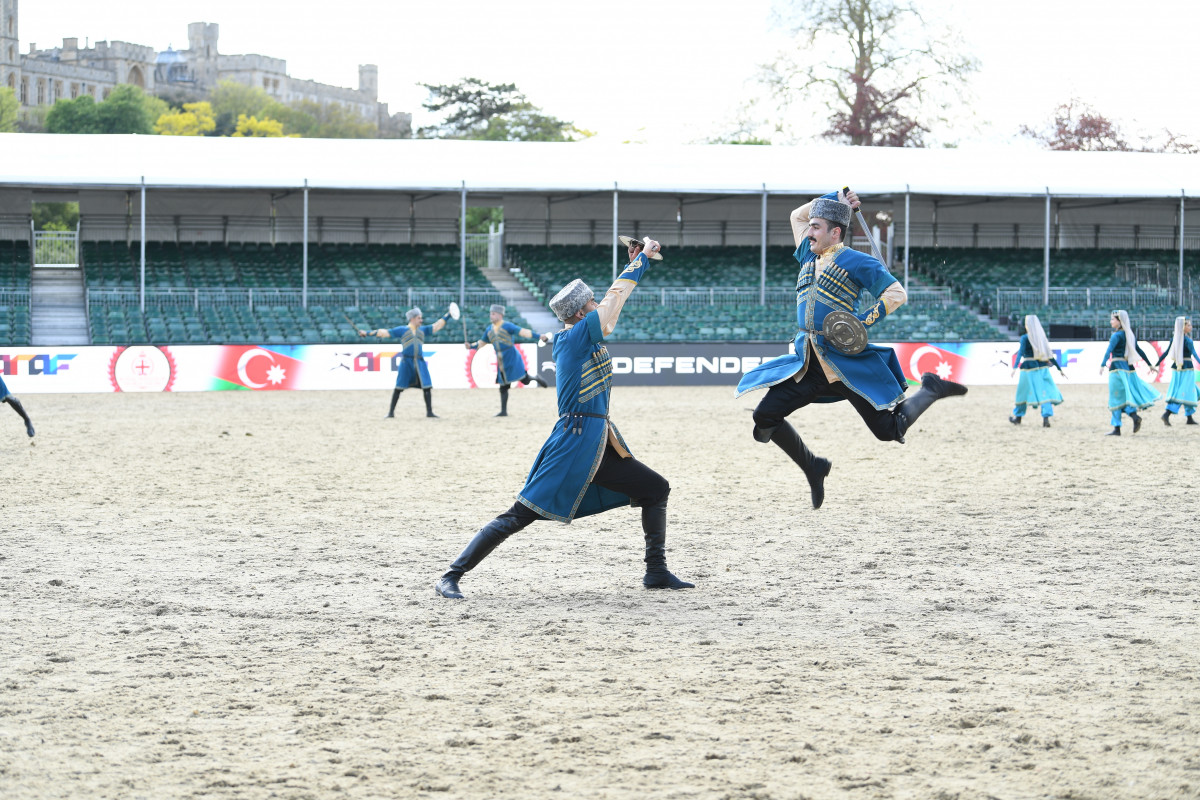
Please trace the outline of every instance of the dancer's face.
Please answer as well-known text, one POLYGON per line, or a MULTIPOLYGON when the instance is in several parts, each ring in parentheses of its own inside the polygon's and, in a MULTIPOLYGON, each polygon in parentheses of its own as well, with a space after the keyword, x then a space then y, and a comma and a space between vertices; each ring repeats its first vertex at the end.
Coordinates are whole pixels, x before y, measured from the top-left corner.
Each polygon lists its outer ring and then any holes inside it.
POLYGON ((1112 329, 1117 330, 1121 329, 1121 324, 1119 318, 1113 316, 1110 320, 1110 325, 1112 329))

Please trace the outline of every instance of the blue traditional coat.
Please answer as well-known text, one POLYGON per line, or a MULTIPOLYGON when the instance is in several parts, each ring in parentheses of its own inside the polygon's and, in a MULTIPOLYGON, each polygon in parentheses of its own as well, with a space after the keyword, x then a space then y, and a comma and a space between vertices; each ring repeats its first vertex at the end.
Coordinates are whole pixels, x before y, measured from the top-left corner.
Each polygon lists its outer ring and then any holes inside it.
POLYGON ((2 401, 10 395, 10 393, 5 384, 2 377, 0 377, 0 401, 2 401))
MULTIPOLYGON (((591 484, 610 440, 616 451, 626 457, 630 452, 615 425, 608 420, 612 375, 611 360, 606 347, 598 311, 592 311, 582 321, 559 332, 554 336, 553 355, 556 365, 556 389, 560 417, 534 462, 517 500, 547 519, 568 523, 574 519, 630 504, 630 496, 591 484)), ((647 256, 640 254, 617 279, 638 283, 647 266, 647 256)))
POLYGON ((527 372, 525 364, 519 351, 514 344, 514 338, 519 335, 522 328, 514 323, 505 320, 498 326, 489 324, 478 340, 492 343, 497 361, 497 374, 496 383, 505 384, 520 380, 527 372))
MULTIPOLYGON (((1185 335, 1183 341, 1183 364, 1173 364, 1172 375, 1168 390, 1167 403, 1181 405, 1194 410, 1200 402, 1200 391, 1198 391, 1194 366, 1196 362, 1200 361, 1192 339, 1185 335)), ((1158 365, 1167 358, 1170 352, 1169 347, 1159 360, 1158 365)), ((0 398, 4 395, 0 383, 0 398)))
MULTIPOLYGON (((816 274, 816 257, 805 238, 793 256, 801 265, 796 284, 796 317, 799 330, 794 340, 795 352, 765 362, 744 375, 737 388, 737 396, 759 389, 768 388, 802 373, 808 368, 821 369, 821 364, 807 364, 810 346, 831 369, 835 376, 853 391, 868 400, 877 409, 892 408, 903 399, 907 382, 894 351, 888 348, 869 344, 859 355, 845 355, 828 345, 821 331, 826 314, 835 310, 854 312, 862 296, 867 293, 877 297, 896 280, 881 262, 872 256, 844 247, 837 252, 832 263, 816 274)), ((863 314, 856 314, 869 329, 888 313, 881 299, 863 314)), ((838 395, 820 399, 821 403, 845 399, 838 395)))
POLYGON ((1016 405, 1041 405, 1048 402, 1055 405, 1063 403, 1063 398, 1054 381, 1050 371, 1051 365, 1058 366, 1054 357, 1047 361, 1036 360, 1028 335, 1021 335, 1017 356, 1020 361, 1020 375, 1015 401, 1016 405))
MULTIPOLYGON (((1143 381, 1136 373, 1125 357, 1126 336, 1124 330, 1113 332, 1108 347, 1102 359, 1102 365, 1107 362, 1109 366, 1109 410, 1116 410, 1131 407, 1138 409, 1148 408, 1161 398, 1161 394, 1143 381)), ((1134 342, 1136 352, 1149 364, 1149 359, 1141 349, 1140 345, 1134 342)))
POLYGON ((420 389, 431 388, 431 379, 423 353, 423 345, 426 337, 433 334, 432 324, 420 325, 415 331, 407 325, 395 327, 388 331, 389 336, 400 339, 401 347, 400 360, 397 369, 396 387, 402 389, 407 388, 419 381, 420 389))

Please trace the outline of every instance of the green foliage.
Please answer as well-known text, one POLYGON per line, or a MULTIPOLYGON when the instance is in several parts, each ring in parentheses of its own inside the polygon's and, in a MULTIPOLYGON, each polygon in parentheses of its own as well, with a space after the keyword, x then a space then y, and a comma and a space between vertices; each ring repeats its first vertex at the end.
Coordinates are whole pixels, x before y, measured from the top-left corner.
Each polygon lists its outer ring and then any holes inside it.
POLYGON ((236 136, 239 117, 255 118, 260 122, 267 119, 282 123, 282 134, 310 138, 374 138, 379 134, 375 122, 365 120, 352 110, 336 103, 322 104, 309 100, 286 104, 280 103, 260 88, 247 86, 229 81, 222 81, 211 94, 210 99, 215 118, 214 136, 236 136))
POLYGON ((62 99, 56 102, 46 115, 46 130, 51 133, 71 133, 82 134, 105 133, 117 134, 128 133, 149 135, 153 133, 153 121, 170 109, 164 101, 147 95, 139 88, 131 85, 122 85, 115 88, 107 99, 98 103, 89 95, 83 95, 73 100, 62 99))
POLYGON ((466 211, 466 233, 489 233, 492 225, 498 227, 504 220, 502 207, 468 207, 466 211))
POLYGON ((17 130, 19 114, 19 104, 12 88, 0 88, 0 132, 13 132, 17 130))
POLYGON ((429 99, 422 105, 427 111, 445 114, 441 124, 420 129, 417 136, 426 138, 464 139, 502 141, 574 141, 591 136, 591 132, 576 128, 573 124, 542 113, 540 109, 530 103, 514 84, 489 84, 475 78, 464 78, 459 83, 446 85, 420 84, 429 91, 429 99))
POLYGON ((32 203, 32 218, 36 230, 62 231, 75 230, 79 217, 79 202, 58 202, 54 203, 32 203))
POLYGON ((277 112, 285 107, 273 99, 261 88, 248 86, 224 79, 211 93, 209 98, 215 117, 215 125, 214 136, 231 136, 236 131, 239 115, 258 118, 269 117, 278 119, 277 112))

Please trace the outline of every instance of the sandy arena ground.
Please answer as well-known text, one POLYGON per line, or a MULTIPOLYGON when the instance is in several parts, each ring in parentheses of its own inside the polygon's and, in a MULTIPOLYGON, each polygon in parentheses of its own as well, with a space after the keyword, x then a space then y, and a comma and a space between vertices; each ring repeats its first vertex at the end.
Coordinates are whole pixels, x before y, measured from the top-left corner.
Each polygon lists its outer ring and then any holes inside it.
POLYGON ((435 598, 431 585, 479 526, 510 504, 555 415, 552 391, 514 390, 508 419, 496 419, 494 390, 434 392, 438 420, 425 420, 418 392, 403 395, 396 420, 383 421, 387 392, 25 396, 40 434, 31 448, 15 415, 0 407, 0 797, 19 798, 923 798, 1200 798, 1200 587, 1197 583, 1197 427, 1164 427, 1152 409, 1140 434, 1106 439, 1105 387, 1069 385, 1053 429, 1007 423, 1011 389, 982 387, 933 407, 902 445, 876 443, 848 404, 809 408, 792 418, 815 451, 834 459, 825 508, 812 510, 804 477, 775 447, 751 441, 749 412, 758 396, 733 400, 731 389, 622 388, 618 378, 612 412, 636 454, 671 480, 669 564, 698 589, 672 593, 643 591, 638 512, 625 508, 565 526, 540 522, 508 542, 464 581, 465 603, 435 598))

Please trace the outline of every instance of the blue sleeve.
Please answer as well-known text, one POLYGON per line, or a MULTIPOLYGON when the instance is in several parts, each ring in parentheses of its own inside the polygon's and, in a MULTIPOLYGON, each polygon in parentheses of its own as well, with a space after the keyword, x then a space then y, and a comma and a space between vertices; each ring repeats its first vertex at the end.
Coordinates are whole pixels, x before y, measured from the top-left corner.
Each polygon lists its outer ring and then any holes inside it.
POLYGON ((394 327, 388 330, 388 335, 393 338, 398 338, 403 335, 403 332, 407 329, 407 325, 394 327))
POLYGON ((434 325, 430 324, 419 326, 419 328, 426 336, 433 335, 433 326, 434 325))
POLYGON ((1185 337, 1185 356, 1188 355, 1195 361, 1200 360, 1200 356, 1197 355, 1193 340, 1189 337, 1185 337))
POLYGON ((1028 335, 1024 334, 1020 337, 1017 355, 1018 362, 1027 357, 1032 355, 1032 349, 1028 335))
POLYGON ((1113 353, 1119 342, 1123 337, 1123 332, 1114 332, 1110 338, 1109 345, 1101 361, 1102 366, 1108 362, 1110 357, 1113 353))
POLYGON ((649 265, 649 259, 644 252, 639 254, 633 261, 626 265, 624 269, 616 280, 627 280, 638 284, 643 276, 649 265))
POLYGON ((1154 364, 1155 368, 1156 367, 1160 366, 1165 359, 1169 356, 1171 349, 1170 342, 1167 348, 1163 351, 1158 360, 1154 364))
POLYGON ((810 246, 808 240, 804 239, 794 253, 794 258, 801 264, 807 263, 808 261, 812 260, 812 255, 810 246))
POLYGON ((1140 344, 1135 342, 1135 350, 1140 357, 1148 364, 1151 363, 1151 359, 1145 354, 1140 345, 1140 344))
POLYGON ((512 334, 518 334, 521 329, 518 325, 509 321, 505 321, 502 325, 503 329, 512 334))

